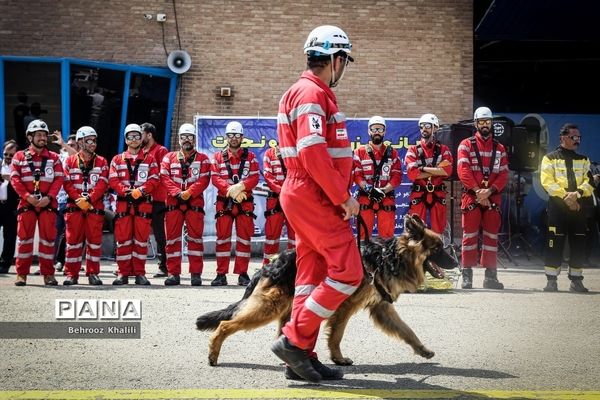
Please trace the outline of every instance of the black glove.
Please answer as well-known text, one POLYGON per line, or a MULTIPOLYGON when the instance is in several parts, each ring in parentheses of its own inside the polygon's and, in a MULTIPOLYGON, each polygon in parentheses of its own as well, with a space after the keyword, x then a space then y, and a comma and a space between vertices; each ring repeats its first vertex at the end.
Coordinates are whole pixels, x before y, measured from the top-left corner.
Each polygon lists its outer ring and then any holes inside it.
POLYGON ((382 201, 385 197, 386 195, 381 188, 372 188, 369 193, 368 198, 378 203, 382 201))

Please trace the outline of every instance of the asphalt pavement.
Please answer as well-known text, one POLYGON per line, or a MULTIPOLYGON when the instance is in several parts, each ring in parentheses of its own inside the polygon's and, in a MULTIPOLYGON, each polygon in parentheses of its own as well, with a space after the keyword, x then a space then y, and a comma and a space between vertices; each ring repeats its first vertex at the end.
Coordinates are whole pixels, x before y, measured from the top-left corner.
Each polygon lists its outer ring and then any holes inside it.
MULTIPOLYGON (((103 262, 100 276, 106 285, 90 287, 84 277, 75 287, 44 287, 41 276, 30 276, 27 287, 14 287, 15 271, 0 276, 0 322, 55 322, 55 303, 57 299, 135 299, 141 301, 140 339, 0 339, 0 398, 410 398, 600 398, 600 269, 586 269, 584 283, 591 291, 586 294, 570 293, 565 269, 559 278, 559 293, 542 292, 545 281, 541 260, 520 260, 518 267, 506 261, 497 274, 506 287, 504 291, 482 290, 483 270, 475 270, 473 290, 456 289, 402 295, 395 305, 403 319, 436 355, 430 361, 415 355, 407 345, 385 335, 372 324, 366 312, 361 312, 351 319, 342 342, 342 353, 355 361, 353 366, 344 367, 345 379, 316 385, 286 380, 283 375, 283 367, 269 349, 276 332, 275 324, 231 336, 224 344, 217 368, 207 365, 207 347, 210 333, 196 331, 194 321, 199 314, 222 308, 242 297, 244 288, 235 285, 238 276, 228 275, 229 287, 209 287, 216 268, 214 260, 205 261, 204 286, 191 288, 188 275, 183 275, 181 287, 164 287, 163 279, 152 278, 150 287, 130 286, 112 287, 114 263, 103 262)), ((330 364, 325 341, 321 337, 316 348, 323 362, 330 364)), ((250 273, 260 267, 260 259, 251 262, 250 273)), ((156 263, 148 264, 149 277, 157 271, 156 263)))

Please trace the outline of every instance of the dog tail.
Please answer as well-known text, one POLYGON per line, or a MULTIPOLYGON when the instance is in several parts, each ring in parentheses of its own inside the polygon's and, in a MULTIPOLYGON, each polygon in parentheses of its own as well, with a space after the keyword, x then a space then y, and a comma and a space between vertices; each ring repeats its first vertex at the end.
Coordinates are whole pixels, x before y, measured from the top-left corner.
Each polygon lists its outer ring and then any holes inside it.
POLYGON ((246 289, 242 298, 240 301, 234 303, 223 309, 207 313, 198 317, 196 323, 197 329, 205 331, 208 330, 215 330, 219 325, 221 321, 230 321, 240 308, 242 303, 252 294, 263 274, 262 269, 255 273, 246 289))
POLYGON ((230 305, 224 309, 210 312, 205 314, 198 317, 196 323, 197 329, 205 331, 208 330, 215 330, 219 325, 221 321, 227 321, 232 319, 233 315, 237 312, 240 301, 239 301, 230 305))

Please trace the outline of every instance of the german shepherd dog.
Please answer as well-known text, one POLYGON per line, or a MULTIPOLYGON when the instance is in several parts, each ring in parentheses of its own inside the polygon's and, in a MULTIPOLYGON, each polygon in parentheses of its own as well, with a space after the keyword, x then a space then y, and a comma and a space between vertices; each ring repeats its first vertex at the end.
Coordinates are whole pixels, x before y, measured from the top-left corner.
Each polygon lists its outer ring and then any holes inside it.
MULTIPOLYGON (((443 277, 443 271, 439 268, 451 269, 457 266, 456 261, 444 251, 441 237, 429 229, 417 215, 405 216, 405 230, 401 236, 386 240, 366 240, 362 242, 361 251, 365 275, 358 289, 346 299, 327 321, 325 329, 331 360, 338 365, 350 365, 354 362, 341 354, 340 343, 350 317, 361 309, 368 309, 375 325, 388 335, 405 341, 419 355, 428 359, 433 357, 435 353, 424 346, 409 326, 399 317, 392 303, 405 291, 414 292, 424 281, 424 270, 428 271, 435 277, 443 277)), ((294 250, 284 252, 269 264, 257 271, 246 289, 242 299, 224 309, 207 313, 197 318, 196 325, 198 330, 216 330, 210 339, 208 361, 211 366, 216 366, 222 345, 226 338, 241 330, 249 331, 276 320, 279 324, 277 338, 281 333, 281 329, 290 317, 295 288, 294 284, 296 272, 296 254, 294 250)))

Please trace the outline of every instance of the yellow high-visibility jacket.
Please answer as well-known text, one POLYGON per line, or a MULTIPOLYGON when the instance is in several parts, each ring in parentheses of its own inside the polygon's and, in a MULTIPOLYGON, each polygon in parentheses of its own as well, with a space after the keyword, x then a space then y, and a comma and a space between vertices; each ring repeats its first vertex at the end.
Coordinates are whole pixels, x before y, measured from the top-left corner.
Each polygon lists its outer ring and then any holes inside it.
POLYGON ((540 170, 540 174, 541 184, 550 196, 563 198, 567 192, 578 191, 582 197, 592 196, 593 188, 589 182, 590 161, 586 156, 579 154, 574 151, 566 149, 562 147, 558 147, 557 149, 543 157, 540 170), (575 177, 576 187, 569 188, 569 184, 567 174, 567 163, 572 159, 572 166, 575 177))

